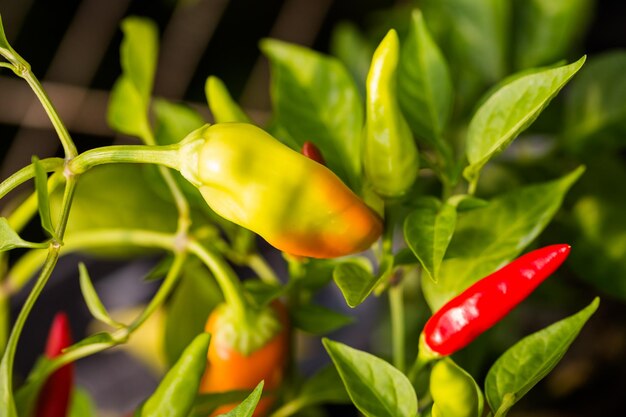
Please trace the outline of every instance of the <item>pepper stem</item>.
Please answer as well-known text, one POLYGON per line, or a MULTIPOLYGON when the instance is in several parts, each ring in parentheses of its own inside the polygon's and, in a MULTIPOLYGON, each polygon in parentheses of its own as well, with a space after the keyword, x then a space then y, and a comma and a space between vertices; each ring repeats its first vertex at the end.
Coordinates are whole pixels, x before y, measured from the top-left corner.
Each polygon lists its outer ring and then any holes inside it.
POLYGON ((179 145, 175 144, 166 146, 130 145, 113 146, 91 149, 70 160, 66 168, 70 173, 75 175, 83 173, 93 167, 99 165, 113 163, 145 163, 163 165, 178 170, 180 169, 179 145))

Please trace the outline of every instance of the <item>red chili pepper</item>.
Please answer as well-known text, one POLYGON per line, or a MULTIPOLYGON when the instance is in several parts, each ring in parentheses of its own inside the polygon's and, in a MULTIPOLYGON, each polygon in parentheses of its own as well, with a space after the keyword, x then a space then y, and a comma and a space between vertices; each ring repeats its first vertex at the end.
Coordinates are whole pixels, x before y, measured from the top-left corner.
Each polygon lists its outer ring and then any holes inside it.
POLYGON ((440 308, 427 322, 423 331, 423 343, 436 355, 449 355, 463 348, 505 316, 563 263, 570 251, 570 245, 560 244, 545 247, 528 253, 474 284, 440 308))
POLYGON ((316 161, 322 165, 326 166, 325 160, 321 152, 317 146, 313 143, 309 141, 304 141, 301 152, 302 154, 312 160, 316 161))
MULTIPOLYGON (((50 376, 39 394, 36 406, 34 417, 67 417, 74 376, 74 367, 72 362, 58 369, 50 376)), ((71 332, 67 315, 63 312, 59 312, 55 316, 51 325, 48 337, 45 351, 45 355, 51 359, 61 354, 63 350, 72 344, 71 332)))

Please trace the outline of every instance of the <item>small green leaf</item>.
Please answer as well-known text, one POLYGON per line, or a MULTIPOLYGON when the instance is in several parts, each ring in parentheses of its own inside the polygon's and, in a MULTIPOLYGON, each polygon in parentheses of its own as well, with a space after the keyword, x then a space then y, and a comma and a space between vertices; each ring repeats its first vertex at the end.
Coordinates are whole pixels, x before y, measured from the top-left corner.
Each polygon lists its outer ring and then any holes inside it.
POLYGON ((585 56, 573 64, 532 73, 512 80, 495 91, 478 109, 470 122, 467 138, 467 157, 470 164, 465 170, 464 174, 467 179, 471 181, 475 180, 483 166, 493 157, 503 150, 525 129, 535 120, 552 99, 577 72, 585 62, 585 56))
POLYGON ((328 365, 320 370, 304 383, 300 392, 299 391, 298 399, 305 402, 309 405, 325 403, 349 403, 350 399, 346 391, 342 381, 335 367, 328 365))
POLYGON ((515 36, 514 53, 515 67, 520 70, 550 64, 570 54, 570 50, 584 34, 592 16, 593 0, 552 0, 548 2, 540 0, 515 1, 515 16, 517 20, 514 26, 515 36))
POLYGON ((341 291, 348 305, 354 308, 364 301, 374 288, 379 279, 360 263, 354 262, 345 262, 336 266, 333 272, 333 279, 341 291))
POLYGON ((355 406, 367 417, 414 417, 417 413, 417 399, 412 384, 404 374, 385 361, 369 353, 357 350, 343 344, 323 338, 323 343, 342 379, 349 395, 355 406))
POLYGON ((142 417, 187 417, 192 409, 206 365, 206 357, 211 335, 207 333, 201 333, 190 343, 174 366, 170 369, 154 392, 135 415, 142 417))
POLYGON ((427 141, 436 148, 447 145, 442 144, 442 134, 447 124, 452 108, 453 93, 451 80, 447 64, 441 52, 428 31, 421 12, 417 10, 412 13, 410 32, 402 47, 401 57, 399 66, 398 89, 399 102, 411 128, 418 137, 427 141))
POLYGON ((70 407, 68 411, 68 417, 97 417, 96 408, 94 402, 87 391, 83 389, 79 388, 74 388, 71 396, 71 400, 70 407))
POLYGON ((155 116, 156 125, 155 128, 155 136, 157 144, 164 145, 178 143, 191 132, 201 127, 206 123, 202 116, 196 111, 188 106, 183 104, 174 103, 164 99, 156 99, 152 108, 155 116))
POLYGON ((354 322, 354 318, 334 311, 318 305, 310 304, 305 304, 292 311, 292 320, 294 326, 306 332, 319 335, 323 335, 350 324, 354 322))
POLYGON ((9 51, 12 49, 6 37, 3 26, 1 13, 0 15, 0 54, 4 56, 6 52, 4 51, 9 51))
POLYGON ((251 417, 253 414, 261 396, 263 388, 264 382, 265 381, 261 381, 250 395, 241 403, 228 413, 219 415, 218 417, 251 417))
POLYGON ((513 190, 494 199, 487 206, 459 214, 454 235, 446 253, 446 258, 442 263, 436 284, 429 280, 422 280, 422 287, 426 300, 433 311, 438 310, 442 305, 479 279, 493 272, 514 258, 540 234, 558 210, 566 193, 583 172, 585 168, 581 167, 557 180, 513 190))
POLYGON ((39 215, 42 227, 48 234, 51 237, 56 237, 56 233, 53 226, 50 211, 50 203, 47 182, 48 179, 47 174, 36 155, 32 157, 32 162, 35 172, 35 185, 37 197, 39 215))
POLYGON ((121 133, 138 137, 144 137, 149 131, 150 127, 147 114, 147 104, 143 102, 141 96, 127 75, 122 75, 117 80, 114 85, 110 95, 107 114, 107 122, 113 129, 121 133))
POLYGON ((128 17, 122 21, 121 26, 124 36, 120 49, 120 59, 124 75, 128 78, 129 82, 133 85, 146 108, 149 102, 157 63, 157 58, 159 46, 158 35, 158 29, 154 23, 149 19, 137 17, 128 17))
POLYGON ((361 170, 361 131, 363 124, 363 107, 360 96, 353 81, 343 65, 335 58, 323 55, 306 48, 276 40, 265 39, 261 43, 261 49, 270 59, 272 74, 271 96, 278 124, 287 131, 294 142, 288 144, 298 151, 306 140, 313 140, 320 149, 329 167, 340 177, 355 189, 359 189, 361 170))
POLYGON ((34 248, 43 249, 48 247, 48 242, 38 243, 29 242, 24 240, 13 230, 9 224, 7 219, 1 216, 0 221, 0 252, 11 250, 17 248, 34 248))
POLYGON ((444 257, 445 253, 453 235, 456 223, 457 213, 454 205, 447 203, 443 203, 440 207, 426 206, 418 208, 408 215, 404 224, 404 235, 407 243, 418 259, 430 278, 436 282, 438 278, 439 268, 444 257))
POLYGON ((625 144, 626 130, 626 78, 623 70, 626 65, 626 51, 614 51, 593 57, 572 83, 565 102, 565 122, 562 138, 569 150, 579 153, 612 149, 625 144))
POLYGON ((205 85, 205 93, 208 104, 216 123, 237 122, 250 123, 251 121, 240 106, 234 101, 222 80, 215 76, 211 76, 207 78, 205 85))
POLYGON ((281 296, 285 291, 286 287, 279 285, 271 284, 258 280, 247 280, 244 284, 247 293, 250 297, 255 306, 260 307, 266 306, 274 300, 281 296))
POLYGON ((443 358, 434 365, 430 377, 430 390, 434 403, 432 410, 432 417, 471 417, 482 416, 484 404, 484 397, 482 392, 473 377, 449 358, 443 358))
POLYGON ((88 308, 94 318, 115 328, 120 328, 125 327, 125 325, 114 320, 110 316, 108 312, 102 303, 94 287, 86 267, 84 263, 80 262, 79 265, 79 272, 80 288, 88 308))
POLYGON ((466 194, 459 194, 452 197, 448 199, 448 203, 456 207, 457 212, 470 211, 477 208, 481 208, 486 206, 489 204, 488 201, 466 194))
POLYGON ((485 383, 485 389, 488 402, 492 410, 502 416, 506 415, 508 409, 518 401, 556 366, 580 332, 583 326, 600 305, 597 297, 591 304, 578 313, 560 321, 521 340, 503 354, 494 364, 488 372, 485 383))
POLYGON ((189 417, 205 417, 213 412, 218 407, 222 405, 237 403, 243 401, 250 393, 250 391, 242 390, 231 390, 229 391, 198 394, 194 402, 194 408, 189 417))

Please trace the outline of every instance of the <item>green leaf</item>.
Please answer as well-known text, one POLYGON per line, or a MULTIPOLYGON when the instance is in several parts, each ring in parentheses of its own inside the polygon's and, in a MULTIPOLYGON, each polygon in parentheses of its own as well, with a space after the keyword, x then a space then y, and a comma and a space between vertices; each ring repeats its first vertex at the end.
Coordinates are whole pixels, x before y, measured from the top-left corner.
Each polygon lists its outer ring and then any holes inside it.
POLYGON ((365 87, 365 83, 374 49, 364 35, 357 26, 350 22, 343 22, 336 25, 331 36, 330 47, 331 54, 337 57, 345 66, 355 81, 361 96, 365 96, 366 92, 365 87))
POLYGON ((578 153, 611 149, 618 146, 624 146, 626 134, 626 103, 623 99, 626 95, 626 77, 623 70, 626 65, 626 51, 615 51, 593 57, 572 83, 565 102, 565 127, 562 137, 566 145, 570 150, 578 153))
POLYGON ((224 83, 217 77, 211 76, 207 78, 205 85, 205 93, 208 104, 216 123, 235 122, 252 123, 240 106, 234 101, 224 83))
POLYGON ((150 129, 147 112, 147 104, 142 99, 140 94, 127 75, 122 75, 116 81, 110 95, 107 114, 107 122, 114 130, 127 135, 139 137, 144 137, 150 129))
POLYGON ((333 331, 350 324, 354 322, 354 318, 334 311, 318 305, 310 304, 306 304, 298 307, 292 313, 292 321, 294 326, 306 332, 319 335, 326 334, 333 331))
POLYGON ((152 395, 135 415, 142 417, 187 417, 192 409, 206 365, 206 357, 211 335, 207 333, 201 333, 190 343, 174 366, 170 369, 152 395))
POLYGON ((407 216, 404 225, 404 235, 407 243, 417 258, 428 275, 433 281, 437 282, 440 265, 453 235, 456 223, 457 213, 454 205, 447 203, 439 205, 425 205, 415 210, 407 216))
POLYGON ((398 96, 400 104, 409 124, 416 135, 437 148, 445 146, 442 142, 442 134, 447 124, 452 108, 453 93, 450 75, 447 64, 441 52, 428 31, 421 12, 417 10, 412 13, 410 32, 402 47, 398 78, 398 96))
POLYGON ((353 308, 363 302, 372 291, 378 282, 378 278, 371 273, 361 262, 350 261, 337 265, 333 271, 333 278, 336 284, 341 291, 348 305, 353 308))
POLYGON ((248 296, 250 297, 255 306, 260 308, 266 306, 274 300, 281 296, 285 291, 286 287, 281 285, 271 284, 258 280, 248 280, 243 283, 248 296))
POLYGON ((265 381, 261 381, 250 395, 241 403, 232 410, 226 414, 222 414, 217 417, 251 417, 253 414, 261 396, 263 388, 264 382, 265 381))
POLYGON ((422 280, 422 286, 426 300, 433 311, 438 310, 446 302, 461 292, 479 279, 493 272, 513 259, 541 233, 561 206, 564 197, 569 189, 583 173, 585 168, 581 167, 557 180, 513 190, 494 199, 486 207, 459 214, 454 235, 441 267, 437 284, 429 280, 422 280))
POLYGON ((174 363, 180 356, 186 347, 193 339, 197 335, 202 332, 208 317, 213 308, 223 300, 219 288, 206 268, 196 259, 189 259, 185 263, 179 283, 167 305, 163 345, 166 358, 170 364, 174 363))
POLYGON ((369 353, 357 350, 343 344, 323 338, 323 343, 342 379, 349 395, 355 406, 367 417, 414 417, 417 413, 417 399, 412 384, 404 374, 385 361, 369 353))
POLYGON ((508 410, 555 367, 564 355, 571 344, 578 335, 586 322, 597 309, 599 305, 599 300, 597 297, 591 304, 578 313, 560 321, 521 340, 503 354, 494 364, 488 372, 485 383, 485 389, 488 402, 493 411, 504 417, 508 410))
POLYGON ((50 237, 56 237, 56 233, 53 226, 50 211, 50 203, 47 182, 48 179, 47 174, 36 155, 32 157, 32 162, 35 172, 35 185, 37 197, 38 209, 39 214, 42 227, 50 237))
POLYGON ((335 58, 323 55, 303 47, 275 40, 266 39, 261 42, 261 48, 270 60, 272 72, 271 96, 278 124, 285 129, 295 142, 288 144, 298 150, 306 140, 311 140, 319 147, 328 165, 334 172, 355 189, 359 190, 361 167, 361 131, 363 124, 363 106, 357 88, 343 65, 335 58))
POLYGON ((164 99, 156 99, 152 108, 156 119, 155 134, 156 142, 161 145, 165 145, 178 143, 191 132, 201 127, 206 123, 202 116, 195 110, 186 105, 182 104, 174 103, 164 99))
POLYGON ((468 130, 466 154, 470 165, 465 169, 464 176, 471 181, 475 179, 484 165, 493 157, 503 150, 525 129, 535 120, 550 101, 576 73, 581 68, 585 61, 584 57, 573 64, 532 73, 512 80, 495 91, 480 107, 472 118, 468 130))
POLYGON ((102 303, 94 287, 86 267, 84 263, 80 262, 79 265, 79 272, 80 288, 88 308, 93 317, 102 322, 116 328, 120 328, 125 327, 125 325, 116 321, 110 317, 108 312, 102 303))
POLYGON ((71 396, 71 400, 70 407, 68 411, 68 417, 97 417, 96 407, 92 399, 87 391, 83 389, 79 388, 74 388, 71 396))
POLYGON ((48 247, 48 243, 37 243, 29 242, 24 240, 13 230, 9 224, 7 219, 1 216, 0 221, 0 252, 11 250, 17 248, 37 248, 42 249, 48 247))
POLYGON ((473 377, 449 358, 443 358, 434 365, 430 377, 430 389, 434 404, 432 410, 432 417, 468 417, 483 416, 484 399, 483 394, 473 377))
POLYGON ((0 15, 0 54, 4 56, 5 56, 5 54, 12 50, 12 49, 6 37, 3 26, 1 13, 0 15))
POLYGON ((320 370, 304 383, 300 392, 297 398, 308 405, 327 403, 349 403, 350 399, 346 391, 342 381, 335 367, 328 365, 320 370))
POLYGON ((523 69, 551 64, 564 57, 569 55, 570 50, 584 34, 592 15, 593 0, 552 0, 548 2, 540 0, 523 0, 514 2, 516 21, 514 25, 514 60, 516 69, 523 69))
POLYGON ((218 407, 222 405, 235 403, 243 401, 249 395, 250 391, 242 390, 231 390, 229 391, 198 394, 194 402, 194 407, 193 411, 190 415, 190 417, 205 417, 214 411, 218 407))
POLYGON ((120 56, 123 73, 134 87, 146 108, 149 102, 157 63, 157 58, 159 46, 158 35, 158 29, 154 23, 149 19, 137 17, 128 17, 122 21, 121 26, 124 36, 120 49, 120 56))

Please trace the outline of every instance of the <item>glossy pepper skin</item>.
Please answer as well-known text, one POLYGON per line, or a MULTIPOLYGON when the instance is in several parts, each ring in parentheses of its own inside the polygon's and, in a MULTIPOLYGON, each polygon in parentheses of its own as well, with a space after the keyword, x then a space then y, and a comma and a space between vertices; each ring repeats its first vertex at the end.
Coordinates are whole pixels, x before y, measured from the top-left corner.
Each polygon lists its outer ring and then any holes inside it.
POLYGON ((326 163, 321 152, 317 146, 313 143, 309 141, 305 141, 302 146, 301 153, 305 156, 325 166, 326 166, 326 163))
MULTIPOLYGON (((238 352, 221 337, 220 310, 216 309, 209 317, 205 327, 206 331, 213 334, 213 339, 207 354, 208 364, 201 384, 200 393, 210 393, 255 388, 260 381, 264 379, 264 390, 270 391, 278 388, 283 378, 283 374, 289 353, 289 324, 287 311, 281 302, 275 302, 270 306, 279 320, 281 328, 264 346, 247 355, 238 352)), ((274 400, 271 396, 265 396, 259 401, 253 417, 261 417, 266 415, 274 400)), ((220 406, 211 416, 216 416, 226 413, 236 406, 236 404, 220 406)))
POLYGON ((449 355, 461 349, 500 320, 522 301, 563 263, 570 251, 570 245, 560 244, 546 247, 532 251, 515 260, 494 273, 478 281, 438 310, 427 322, 422 333, 422 340, 426 347, 436 356, 449 355))
MULTIPOLYGON (((38 397, 35 410, 34 417, 67 417, 70 403, 74 377, 74 364, 70 363, 56 370, 47 380, 38 397)), ((64 349, 68 347, 72 344, 72 340, 68 317, 65 313, 61 312, 56 314, 51 325, 46 345, 45 354, 47 358, 53 358, 60 355, 64 349)))
POLYGON ((398 36, 395 30, 390 30, 375 51, 367 78, 366 127, 364 147, 364 171, 375 192, 385 198, 394 198, 402 196, 412 185, 417 177, 419 164, 417 147, 414 141, 411 131, 401 112, 396 92, 397 86, 397 70, 399 59, 399 43, 398 36))
POLYGON ((317 258, 333 258, 364 251, 379 237, 382 231, 382 222, 379 216, 368 207, 329 169, 289 148, 262 130, 252 125, 243 123, 224 123, 205 127, 193 133, 183 142, 181 170, 184 176, 198 187, 208 205, 221 216, 260 235, 276 248, 293 255, 317 258))

